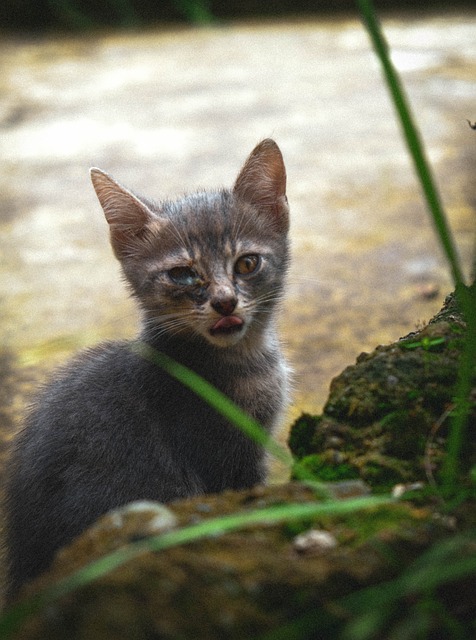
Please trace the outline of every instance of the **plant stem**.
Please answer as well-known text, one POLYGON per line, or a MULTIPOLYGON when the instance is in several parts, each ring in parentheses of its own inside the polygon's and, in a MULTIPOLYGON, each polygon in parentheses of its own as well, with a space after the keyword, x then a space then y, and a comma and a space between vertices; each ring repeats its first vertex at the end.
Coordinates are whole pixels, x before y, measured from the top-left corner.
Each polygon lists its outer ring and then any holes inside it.
POLYGON ((224 394, 203 378, 192 370, 142 341, 133 342, 132 349, 143 358, 155 364, 164 370, 203 399, 219 413, 229 420, 249 437, 259 444, 263 446, 277 459, 290 469, 293 464, 293 459, 290 453, 267 433, 263 427, 233 402, 224 394))
POLYGON ((364 22, 375 50, 383 68, 385 78, 393 99, 394 105, 397 111, 406 141, 429 208, 436 228, 437 234, 451 269, 453 281, 456 287, 465 282, 453 239, 431 172, 418 131, 414 123, 403 88, 388 52, 388 46, 373 8, 372 0, 357 0, 364 22))
POLYGON ((472 385, 472 374, 476 357, 476 296, 474 288, 466 286, 451 232, 425 154, 423 145, 413 119, 398 75, 390 59, 388 47, 374 10, 372 0, 357 0, 364 22, 377 55, 382 65, 385 78, 401 123, 405 139, 426 199, 440 242, 449 264, 454 282, 457 299, 467 323, 466 342, 459 367, 455 394, 456 406, 449 433, 445 460, 442 471, 443 481, 443 492, 447 497, 457 494, 459 489, 457 481, 460 469, 460 459, 464 444, 464 439, 470 408, 469 398, 472 385))
POLYGON ((448 436, 446 455, 442 470, 443 494, 449 496, 455 493, 460 469, 460 455, 464 445, 464 439, 468 422, 468 417, 471 410, 470 401, 470 395, 473 383, 473 377, 476 365, 476 282, 471 287, 461 286, 457 291, 458 301, 463 311, 467 325, 466 329, 465 344, 459 365, 458 374, 458 379, 455 392, 456 406, 448 436))

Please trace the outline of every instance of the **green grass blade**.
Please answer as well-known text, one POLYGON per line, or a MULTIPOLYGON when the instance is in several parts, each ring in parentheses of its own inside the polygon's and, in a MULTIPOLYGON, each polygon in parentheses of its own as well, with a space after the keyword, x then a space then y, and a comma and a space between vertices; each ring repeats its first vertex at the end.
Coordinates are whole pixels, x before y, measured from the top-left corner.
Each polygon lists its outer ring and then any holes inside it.
POLYGON ((198 374, 142 341, 138 341, 133 344, 133 350, 141 357, 157 365, 203 399, 219 413, 243 431, 246 435, 265 448, 277 459, 291 469, 293 462, 291 454, 271 437, 259 423, 252 418, 224 394, 198 374))
POLYGON ((316 480, 309 470, 295 460, 288 450, 280 444, 256 421, 224 394, 197 373, 142 341, 135 341, 132 346, 133 351, 143 358, 160 367, 200 397, 250 438, 265 448, 273 457, 284 465, 297 478, 315 489, 321 497, 332 497, 325 484, 316 480))
POLYGON ((461 454, 464 449, 464 444, 471 408, 470 400, 474 377, 476 373, 476 282, 470 287, 461 286, 458 292, 460 303, 464 311, 465 318, 467 323, 465 339, 465 347, 460 359, 458 371, 458 379, 455 391, 455 407, 448 436, 447 449, 442 471, 443 492, 444 496, 450 496, 458 493, 459 489, 458 477, 460 472, 460 462, 461 454))
POLYGON ((443 491, 446 496, 458 494, 457 480, 460 467, 460 459, 463 448, 470 407, 468 399, 470 395, 472 375, 476 358, 476 297, 475 288, 466 286, 450 229, 424 152, 424 148, 413 119, 397 73, 389 56, 388 47, 376 16, 371 0, 357 0, 364 22, 377 55, 382 65, 385 79, 389 88, 417 174, 441 244, 451 270, 457 296, 467 323, 466 345, 458 372, 458 380, 456 386, 456 409, 452 420, 443 472, 443 491))
POLYGON ((39 595, 21 602, 4 613, 0 619, 0 639, 7 640, 19 629, 25 620, 59 598, 67 595, 147 552, 155 552, 195 541, 208 536, 214 536, 256 525, 277 523, 329 515, 342 515, 365 509, 372 509, 394 501, 390 498, 385 496, 372 496, 332 502, 312 502, 273 506, 239 514, 233 514, 208 520, 204 522, 168 532, 123 547, 89 564, 63 579, 39 595))
POLYGON ((413 160, 415 168, 436 228, 439 239, 451 269, 452 276, 455 286, 463 284, 464 279, 458 256, 450 229, 432 175, 417 128, 414 123, 406 97, 397 73, 390 58, 386 41, 375 14, 371 0, 357 0, 362 17, 377 55, 382 65, 385 78, 401 123, 405 139, 413 160))
POLYGON ((412 563, 402 574, 391 581, 368 587, 344 597, 339 603, 351 618, 343 635, 346 640, 362 640, 380 637, 394 611, 400 609, 403 603, 418 603, 427 595, 432 595, 436 603, 438 602, 438 590, 444 586, 473 576, 476 571, 476 555, 471 554, 475 542, 474 530, 451 538, 442 540, 432 546, 412 563))

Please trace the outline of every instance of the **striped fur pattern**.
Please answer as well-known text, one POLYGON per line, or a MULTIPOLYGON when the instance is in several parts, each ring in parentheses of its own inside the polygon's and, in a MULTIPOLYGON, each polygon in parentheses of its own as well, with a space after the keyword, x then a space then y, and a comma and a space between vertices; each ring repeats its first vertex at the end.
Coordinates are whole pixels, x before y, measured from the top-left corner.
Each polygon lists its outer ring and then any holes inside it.
MULTIPOLYGON (((166 502, 187 496, 249 487, 265 480, 264 452, 190 391, 132 350, 127 342, 108 342, 82 353, 56 374, 42 390, 13 445, 7 487, 7 538, 10 573, 9 596, 11 600, 21 585, 47 568, 57 549, 71 540, 106 511, 140 498, 166 502)), ((282 297, 288 263, 288 207, 285 193, 286 175, 281 153, 274 140, 264 140, 251 152, 232 189, 196 193, 175 201, 155 203, 132 193, 98 168, 91 171, 92 181, 110 228, 111 245, 143 316, 140 339, 201 374, 272 432, 287 400, 287 368, 282 355, 276 329, 277 311, 282 297)))

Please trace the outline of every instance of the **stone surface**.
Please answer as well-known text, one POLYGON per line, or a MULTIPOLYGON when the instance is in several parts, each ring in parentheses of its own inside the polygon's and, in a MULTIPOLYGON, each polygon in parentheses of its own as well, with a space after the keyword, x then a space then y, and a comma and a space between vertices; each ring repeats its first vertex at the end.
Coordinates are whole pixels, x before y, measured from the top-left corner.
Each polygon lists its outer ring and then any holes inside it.
MULTIPOLYGON (((393 495, 402 495, 410 488, 418 490, 442 485, 442 465, 447 451, 449 426, 456 409, 455 390, 467 335, 467 326, 455 296, 450 295, 443 308, 428 325, 387 346, 379 346, 370 353, 362 353, 355 362, 332 380, 329 396, 321 415, 302 414, 291 428, 289 444, 298 463, 322 481, 336 480, 362 480, 377 491, 393 491, 393 495)), ((468 409, 468 423, 459 468, 458 487, 475 495, 471 470, 476 464, 476 370, 472 378, 468 409)), ((471 523, 476 519, 474 504, 468 504, 463 511, 471 523)), ((476 302, 476 289, 473 285, 472 304, 476 302)))
MULTIPOLYGON (((287 522, 261 522, 236 531, 221 531, 185 545, 171 547, 158 552, 145 552, 96 580, 73 590, 68 595, 52 598, 11 637, 17 640, 78 640, 88 638, 99 640, 161 640, 181 638, 197 640, 258 638, 272 632, 305 640, 320 637, 340 638, 347 625, 370 611, 347 600, 351 593, 377 584, 384 595, 387 583, 408 569, 412 577, 413 565, 433 544, 447 540, 452 531, 443 520, 437 520, 430 510, 403 504, 389 504, 340 515, 325 514, 287 522), (291 629, 302 630, 298 635, 289 636, 291 629), (307 536, 307 546, 296 542, 307 536)), ((256 509, 279 507, 291 502, 295 505, 318 504, 312 489, 292 483, 272 487, 194 498, 169 505, 181 526, 193 526, 206 523, 215 517, 236 514, 248 515, 256 509)), ((102 557, 105 552, 134 542, 127 530, 118 530, 113 540, 99 531, 89 530, 61 552, 52 569, 23 592, 24 597, 35 597, 69 574, 102 557)), ((417 579, 417 585, 396 593, 390 604, 380 609, 382 619, 374 637, 379 639, 397 637, 409 620, 418 625, 422 615, 419 610, 420 583, 417 579), (399 615, 385 617, 394 606, 399 615)), ((457 604, 448 596, 448 611, 457 625, 472 613, 472 582, 450 585, 459 592, 457 604)), ((474 550, 474 544, 468 540, 455 546, 447 560, 458 563, 474 550)), ((433 633, 440 633, 436 614, 427 618, 427 629, 433 633)), ((441 634, 427 636, 432 639, 441 638, 441 634)))

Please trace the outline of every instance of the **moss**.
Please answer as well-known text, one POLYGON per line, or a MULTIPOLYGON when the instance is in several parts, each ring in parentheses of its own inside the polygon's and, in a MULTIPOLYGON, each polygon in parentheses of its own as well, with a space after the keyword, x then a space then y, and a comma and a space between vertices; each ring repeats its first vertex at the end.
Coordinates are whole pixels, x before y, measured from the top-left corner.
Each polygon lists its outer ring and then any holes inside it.
MULTIPOLYGON (((304 421, 298 419, 291 430, 290 442, 294 454, 305 461, 306 466, 321 480, 349 477, 344 475, 357 470, 360 477, 378 491, 387 490, 395 483, 429 481, 437 480, 444 456, 460 361, 465 338, 465 323, 457 308, 454 297, 449 297, 444 308, 427 326, 390 345, 377 347, 373 352, 360 354, 355 365, 348 367, 332 381, 328 400, 321 416, 304 416, 304 421)), ((467 439, 461 466, 460 483, 470 489, 469 469, 476 464, 476 439, 470 427, 476 424, 476 370, 467 439)))
MULTIPOLYGON (((294 626, 311 612, 319 612, 309 637, 341 637, 344 621, 340 614, 343 598, 353 590, 384 583, 402 572, 432 544, 448 536, 448 531, 428 510, 401 503, 391 503, 344 514, 327 513, 290 524, 264 522, 242 530, 207 537, 191 544, 172 547, 159 553, 145 553, 93 582, 81 585, 72 596, 61 597, 51 606, 39 610, 15 637, 22 640, 67 640, 93 637, 98 640, 120 640, 160 638, 239 639, 275 633, 281 637, 286 625, 294 626), (338 543, 325 551, 299 550, 294 543, 295 535, 311 529, 327 531, 338 543), (335 632, 329 634, 328 620, 320 616, 321 611, 334 616, 335 632)), ((196 522, 197 513, 205 521, 218 514, 245 512, 252 508, 277 504, 315 501, 315 495, 307 486, 292 484, 192 498, 170 506, 181 526, 196 522)), ((70 572, 102 556, 106 550, 128 544, 120 529, 98 539, 94 530, 87 531, 63 551, 50 571, 29 587, 28 594, 35 596, 70 572)), ((466 596, 458 599, 458 616, 465 615, 472 605, 471 591, 462 591, 466 596)))
POLYGON ((420 409, 406 411, 396 411, 384 418, 381 422, 382 431, 387 435, 383 450, 386 455, 398 458, 407 459, 411 459, 417 456, 422 456, 425 450, 426 440, 422 432, 422 425, 430 426, 427 413, 420 409))
POLYGON ((309 414, 302 414, 294 424, 289 439, 289 446, 293 454, 300 458, 302 458, 310 448, 315 434, 319 424, 320 420, 317 416, 313 416, 309 414))
POLYGON ((353 465, 342 462, 333 463, 321 455, 315 454, 303 457, 300 462, 300 466, 317 480, 324 482, 332 482, 342 480, 355 479, 359 477, 359 472, 353 465))
POLYGON ((366 463, 361 472, 362 477, 373 487, 382 492, 388 491, 396 484, 407 481, 408 479, 403 469, 388 466, 383 459, 381 462, 375 461, 370 461, 366 463))

